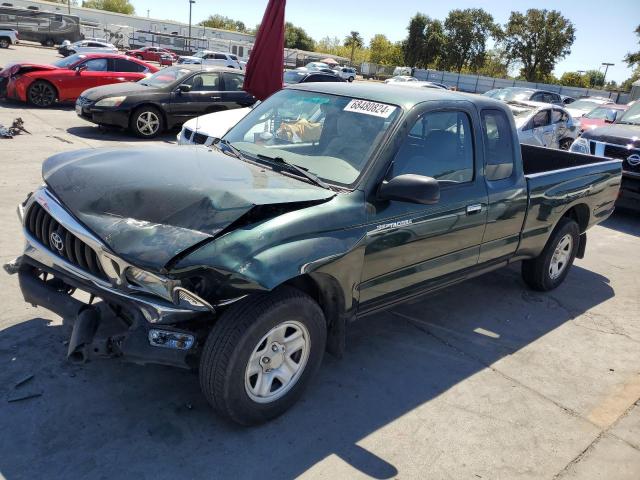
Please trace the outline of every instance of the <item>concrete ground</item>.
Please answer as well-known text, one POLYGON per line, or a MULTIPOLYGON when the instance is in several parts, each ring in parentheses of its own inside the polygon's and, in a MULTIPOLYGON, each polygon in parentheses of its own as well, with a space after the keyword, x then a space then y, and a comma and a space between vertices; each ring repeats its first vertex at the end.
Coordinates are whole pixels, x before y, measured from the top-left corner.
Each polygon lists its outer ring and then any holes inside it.
MULTIPOLYGON (((516 267, 498 271, 354 324, 348 333, 348 350, 341 362, 327 355, 320 373, 300 403, 279 419, 258 428, 241 428, 216 418, 199 392, 197 374, 163 367, 143 367, 105 360, 79 365, 65 361, 68 328, 46 310, 33 308, 22 301, 15 277, 0 273, 0 476, 9 480, 39 478, 225 478, 288 478, 553 479, 640 479, 640 280, 640 215, 620 212, 590 232, 586 258, 577 262, 563 285, 547 295, 526 289, 516 267), (41 394, 34 398, 8 402, 26 394, 41 394), (32 374, 30 381, 16 387, 16 383, 32 374)), ((20 115, 31 134, 0 142, 0 259, 3 263, 21 253, 22 241, 14 206, 40 183, 40 162, 56 152, 125 145, 138 148, 174 140, 171 134, 155 142, 142 142, 116 131, 103 131, 78 118, 71 109, 37 110, 0 101, 0 123, 7 124, 20 115)), ((49 49, 0 50, 0 65, 11 55, 31 60, 49 49)), ((177 154, 189 151, 175 146, 177 154)))

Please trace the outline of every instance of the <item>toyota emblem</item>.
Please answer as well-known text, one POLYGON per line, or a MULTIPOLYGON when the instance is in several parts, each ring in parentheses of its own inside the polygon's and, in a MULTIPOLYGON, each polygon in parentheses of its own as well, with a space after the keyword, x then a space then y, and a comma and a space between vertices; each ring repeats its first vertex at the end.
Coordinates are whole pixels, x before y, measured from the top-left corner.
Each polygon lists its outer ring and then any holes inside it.
POLYGON ((55 232, 52 232, 50 236, 50 242, 53 247, 61 254, 64 248, 64 243, 62 238, 59 233, 55 232))
POLYGON ((630 166, 636 166, 640 165, 640 155, 638 154, 633 154, 628 157, 627 156, 627 161, 630 166))

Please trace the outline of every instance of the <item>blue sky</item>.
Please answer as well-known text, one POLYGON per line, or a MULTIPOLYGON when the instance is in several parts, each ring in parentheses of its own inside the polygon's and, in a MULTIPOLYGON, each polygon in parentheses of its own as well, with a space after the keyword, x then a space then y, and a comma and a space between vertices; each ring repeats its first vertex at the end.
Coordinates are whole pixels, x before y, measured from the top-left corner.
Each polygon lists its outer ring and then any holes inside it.
MULTIPOLYGON (((382 33, 394 41, 406 38, 406 30, 410 17, 419 11, 435 18, 444 19, 450 9, 482 7, 494 16, 496 21, 504 25, 511 10, 524 11, 529 8, 558 9, 575 24, 576 35, 571 54, 556 66, 556 74, 572 71, 598 68, 603 61, 617 64, 609 69, 607 78, 622 82, 631 75, 631 71, 622 60, 627 52, 639 50, 638 38, 633 32, 640 22, 640 0, 617 0, 610 3, 591 0, 572 1, 562 0, 538 0, 532 1, 514 0, 510 2, 487 1, 483 3, 458 0, 448 2, 427 0, 287 0, 286 19, 303 28, 316 40, 328 35, 342 38, 352 30, 358 30, 367 42, 374 34, 382 33)), ((196 0, 193 9, 193 22, 196 23, 211 14, 220 14, 245 22, 249 27, 259 23, 268 0, 196 0)), ((152 17, 188 22, 188 0, 159 1, 155 0, 131 0, 137 15, 146 16, 148 8, 152 17)))

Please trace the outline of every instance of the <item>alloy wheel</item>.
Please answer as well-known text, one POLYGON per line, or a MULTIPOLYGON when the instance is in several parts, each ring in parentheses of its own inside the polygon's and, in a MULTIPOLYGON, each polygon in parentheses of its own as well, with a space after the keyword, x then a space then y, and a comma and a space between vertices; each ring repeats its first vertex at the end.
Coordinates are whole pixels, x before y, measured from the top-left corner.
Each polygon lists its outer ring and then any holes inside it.
POLYGON ((54 103, 56 95, 55 92, 51 86, 45 83, 40 83, 38 82, 31 86, 29 90, 29 98, 30 102, 37 106, 44 107, 49 106, 54 103))
POLYGON ((549 267, 549 275, 552 280, 554 280, 560 276, 567 266, 571 258, 573 246, 573 237, 569 234, 565 234, 560 240, 553 254, 549 267))
POLYGON ((248 396, 257 403, 270 403, 284 396, 299 380, 309 357, 311 343, 308 329, 300 322, 291 320, 280 323, 263 336, 254 349, 245 371, 245 389, 248 396))
POLYGON ((136 118, 136 127, 140 133, 146 136, 150 136, 156 134, 160 126, 160 120, 157 115, 153 112, 149 111, 144 111, 136 118))

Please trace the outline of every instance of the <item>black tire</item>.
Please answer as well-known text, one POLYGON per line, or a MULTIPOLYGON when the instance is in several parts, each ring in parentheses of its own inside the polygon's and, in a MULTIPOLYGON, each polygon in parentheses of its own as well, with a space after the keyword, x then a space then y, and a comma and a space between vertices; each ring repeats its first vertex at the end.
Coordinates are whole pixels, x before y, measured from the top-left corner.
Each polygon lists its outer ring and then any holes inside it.
POLYGON ((46 108, 55 104, 58 98, 57 91, 53 85, 47 81, 41 80, 35 80, 29 87, 27 91, 27 102, 30 104, 40 108, 46 108))
POLYGON ((564 150, 569 150, 569 149, 573 142, 573 139, 569 138, 565 138, 559 141, 559 149, 564 150))
POLYGON ((354 77, 349 77, 348 80, 348 82, 352 82, 354 81, 354 77))
POLYGON ((562 283, 567 275, 572 265, 576 255, 580 239, 580 230, 578 224, 571 218, 563 217, 555 228, 552 234, 540 255, 533 259, 522 261, 522 276, 527 285, 534 290, 541 291, 549 291, 554 289, 562 283), (568 253, 568 257, 561 263, 562 267, 555 278, 552 273, 552 262, 557 249, 562 240, 567 236, 571 237, 570 251, 562 250, 568 253))
POLYGON ((9 38, 7 37, 1 37, 0 40, 0 48, 7 49, 8 49, 11 44, 11 42, 9 38))
MULTIPOLYGON (((265 422, 282 414, 296 402, 321 364, 326 344, 326 321, 319 305, 309 296, 294 288, 282 287, 272 292, 249 297, 235 304, 221 316, 208 336, 200 361, 199 375, 202 392, 216 412, 223 417, 243 425, 253 425, 265 422), (251 398, 247 387, 249 361, 262 344, 268 347, 265 336, 273 329, 289 321, 299 322, 306 328, 308 335, 308 348, 306 362, 294 376, 295 380, 280 396, 266 403, 262 403, 251 398)), ((291 358, 297 352, 291 352, 291 358)))
POLYGON ((52 47, 56 44, 55 43, 53 39, 47 39, 46 41, 45 39, 44 45, 47 47, 52 47))
POLYGON ((138 136, 138 137, 148 139, 154 138, 164 131, 165 125, 164 118, 159 109, 150 105, 143 106, 135 110, 131 116, 129 124, 130 130, 138 136), (152 121, 157 120, 156 129, 154 130, 143 128, 144 120, 152 121), (155 120, 153 118, 155 115, 155 120))

